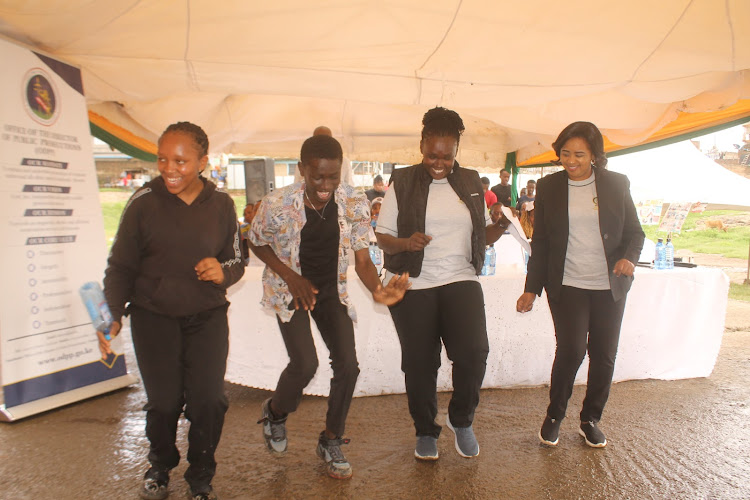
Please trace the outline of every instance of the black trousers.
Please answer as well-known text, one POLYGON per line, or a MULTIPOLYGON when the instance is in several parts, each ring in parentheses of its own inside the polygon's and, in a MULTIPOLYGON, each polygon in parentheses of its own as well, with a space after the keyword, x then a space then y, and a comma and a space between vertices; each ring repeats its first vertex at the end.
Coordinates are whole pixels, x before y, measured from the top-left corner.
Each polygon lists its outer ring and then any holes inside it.
POLYGON ((184 405, 185 416, 191 423, 188 435, 189 447, 187 457, 190 464, 184 476, 194 492, 210 484, 216 470, 215 451, 220 439, 228 402, 224 392, 224 379, 228 349, 227 305, 189 316, 174 318, 165 316, 131 305, 131 327, 136 356, 147 396, 146 413, 146 434, 150 442, 149 460, 153 467, 165 470, 173 469, 179 462, 180 455, 175 443, 178 421, 184 405))
POLYGON ((589 290, 572 287, 563 286, 557 300, 548 299, 555 329, 556 341, 556 352, 551 375, 550 394, 550 402, 547 412, 548 416, 557 419, 564 418, 568 402, 572 392, 576 375, 587 351, 589 355, 589 368, 586 393, 580 417, 582 421, 599 421, 608 398, 611 385, 626 299, 614 301, 610 290, 589 290))
POLYGON ((290 359, 289 363, 282 373, 272 398, 275 408, 284 413, 290 413, 296 410, 301 400, 303 391, 316 373, 318 366, 318 358, 310 325, 310 315, 314 319, 317 327, 329 351, 333 376, 331 381, 326 420, 326 428, 338 436, 343 436, 345 429, 345 423, 357 379, 360 371, 356 354, 353 324, 346 307, 340 302, 335 281, 319 287, 314 309, 310 312, 300 309, 296 311, 289 322, 284 323, 277 317, 278 324, 290 359))
POLYGON ((402 370, 404 374, 410 413, 413 419, 417 435, 438 437, 442 427, 434 422, 437 412, 437 375, 441 362, 441 340, 452 363, 453 392, 448 411, 451 423, 456 427, 467 427, 472 425, 475 410, 478 405, 481 385, 485 374, 487 356, 489 351, 483 293, 480 283, 476 281, 464 281, 433 288, 407 291, 403 300, 394 306, 390 310, 402 349, 402 370))

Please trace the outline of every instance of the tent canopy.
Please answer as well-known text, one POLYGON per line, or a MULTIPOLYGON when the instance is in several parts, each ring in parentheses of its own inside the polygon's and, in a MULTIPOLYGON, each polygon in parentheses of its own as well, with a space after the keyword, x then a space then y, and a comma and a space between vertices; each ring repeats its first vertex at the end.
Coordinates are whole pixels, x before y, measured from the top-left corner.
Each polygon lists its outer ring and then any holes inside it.
POLYGON ((750 180, 728 170, 707 157, 688 141, 612 158, 608 162, 607 169, 627 175, 631 183, 631 193, 635 201, 660 200, 666 203, 682 202, 740 206, 750 208, 750 180))
POLYGON ((750 3, 746 0, 689 0, 610 2, 591 0, 517 2, 509 0, 280 0, 273 2, 238 0, 155 0, 136 2, 101 0, 0 0, 0 35, 80 67, 93 124, 147 151, 167 124, 184 119, 200 124, 209 133, 213 152, 296 157, 301 143, 317 125, 329 125, 351 159, 409 162, 417 159, 422 114, 437 104, 459 111, 467 127, 458 160, 467 165, 504 167, 507 152, 515 151, 519 164, 546 152, 557 133, 571 121, 590 120, 600 127, 615 149, 643 143, 680 117, 732 109, 730 115, 702 122, 701 128, 750 116, 750 3))

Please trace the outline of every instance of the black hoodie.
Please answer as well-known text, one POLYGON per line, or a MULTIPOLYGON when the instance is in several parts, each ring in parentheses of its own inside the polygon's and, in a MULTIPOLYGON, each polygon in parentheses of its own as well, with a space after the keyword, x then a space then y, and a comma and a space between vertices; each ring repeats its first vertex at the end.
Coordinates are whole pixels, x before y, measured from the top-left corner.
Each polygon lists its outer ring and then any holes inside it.
POLYGON ((244 272, 239 243, 238 225, 234 203, 228 194, 216 190, 214 184, 201 178, 204 188, 192 204, 187 205, 179 197, 168 192, 161 176, 157 177, 135 192, 126 205, 110 254, 104 280, 105 293, 114 321, 121 321, 127 302, 169 317, 188 316, 226 304, 226 289, 240 279, 244 272), (200 281, 193 267, 205 257, 215 257, 221 264, 225 275, 223 284, 200 281))

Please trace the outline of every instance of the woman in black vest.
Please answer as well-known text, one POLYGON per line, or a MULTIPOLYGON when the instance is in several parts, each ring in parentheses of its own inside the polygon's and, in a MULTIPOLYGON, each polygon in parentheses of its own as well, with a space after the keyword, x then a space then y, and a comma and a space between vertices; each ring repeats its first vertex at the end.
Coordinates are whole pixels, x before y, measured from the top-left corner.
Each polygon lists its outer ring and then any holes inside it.
POLYGON ((565 128, 552 145, 564 170, 544 177, 537 185, 532 249, 524 291, 517 303, 517 312, 531 311, 535 298, 545 288, 555 329, 556 351, 551 374, 550 403, 538 438, 546 445, 554 446, 558 444, 560 424, 565 415, 577 372, 587 351, 590 359, 586 394, 580 416, 579 432, 589 446, 601 448, 607 445, 606 437, 598 426, 610 390, 626 296, 632 282, 635 266, 643 245, 644 237, 630 193, 628 177, 607 170, 602 135, 594 124, 587 122, 575 122, 565 128))
POLYGON ((453 364, 453 392, 446 423, 455 434, 455 446, 460 456, 471 457, 479 455, 479 446, 473 433, 472 424, 485 371, 488 348, 483 294, 477 276, 482 266, 486 244, 495 242, 510 222, 504 218, 494 225, 489 218, 478 173, 459 166, 455 159, 464 125, 457 112, 438 107, 424 114, 420 148, 423 163, 394 171, 391 178, 392 187, 387 192, 382 205, 376 230, 378 244, 385 254, 386 281, 398 274, 409 272, 412 284, 401 303, 390 307, 402 350, 402 368, 404 372, 410 412, 415 424, 417 438, 415 456, 423 460, 438 459, 437 439, 442 428, 434 422, 437 414, 437 373, 441 363, 441 339, 453 364))

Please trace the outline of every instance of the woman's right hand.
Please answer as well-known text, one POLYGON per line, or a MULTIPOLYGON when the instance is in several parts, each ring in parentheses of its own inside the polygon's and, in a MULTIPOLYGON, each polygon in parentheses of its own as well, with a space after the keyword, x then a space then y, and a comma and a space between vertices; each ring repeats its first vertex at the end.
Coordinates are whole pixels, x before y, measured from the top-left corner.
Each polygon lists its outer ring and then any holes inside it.
POLYGON ((533 292, 525 292, 518 298, 516 308, 518 312, 524 313, 532 310, 533 306, 536 296, 533 292))
MULTIPOLYGON (((112 352, 110 342, 105 337, 103 332, 97 331, 98 342, 101 355, 102 355, 102 359, 106 359, 112 352)), ((111 339, 114 339, 119 333, 121 329, 121 323, 114 321, 111 326, 109 333, 111 339)))
POLYGON ((293 298, 293 302, 295 309, 313 310, 316 302, 316 294, 318 293, 318 289, 314 287, 310 281, 295 272, 290 272, 288 276, 284 278, 288 286, 293 298))
POLYGON ((430 242, 432 239, 432 237, 420 232, 415 232, 407 239, 406 244, 406 251, 414 252, 423 250, 430 242))

